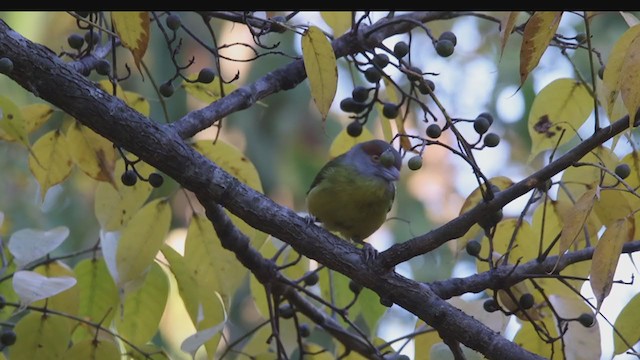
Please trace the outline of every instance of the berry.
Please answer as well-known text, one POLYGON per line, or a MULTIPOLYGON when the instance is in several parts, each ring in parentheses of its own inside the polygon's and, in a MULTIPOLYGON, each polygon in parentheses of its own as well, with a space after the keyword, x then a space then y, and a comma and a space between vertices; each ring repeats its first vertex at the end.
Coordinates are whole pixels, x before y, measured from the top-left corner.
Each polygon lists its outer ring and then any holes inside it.
POLYGON ((165 23, 169 29, 175 31, 180 28, 181 24, 181 19, 179 15, 175 14, 171 14, 165 19, 165 23))
POLYGON ((428 89, 430 89, 432 93, 433 92, 435 91, 435 86, 434 82, 428 79, 422 79, 424 80, 419 82, 418 87, 419 92, 425 95, 431 94, 430 93, 428 89))
POLYGON ((215 72, 210 68, 206 68, 206 67, 201 69, 198 75, 197 81, 203 83, 207 84, 212 82, 213 81, 215 77, 215 72))
POLYGON ((136 184, 137 180, 137 175, 135 171, 131 169, 127 170, 122 174, 121 179, 122 183, 126 186, 132 186, 136 184))
POLYGON ((163 183, 164 179, 162 175, 154 172, 149 175, 148 180, 149 184, 153 187, 156 188, 160 187, 163 183))
POLYGON ((615 174, 622 179, 625 179, 630 175, 631 169, 629 165, 625 163, 624 163, 617 165, 615 169, 615 174))
POLYGON ((499 144, 500 140, 500 136, 494 133, 489 133, 487 134, 486 134, 483 140, 485 146, 490 147, 495 147, 499 144))
POLYGON ((519 307, 525 310, 532 308, 534 306, 535 302, 534 296, 530 293, 526 293, 521 296, 519 300, 519 307))
POLYGON ((4 329, 0 335, 0 343, 4 346, 9 346, 15 344, 15 343, 17 339, 16 333, 12 330, 10 329, 6 329, 5 331, 4 329))
POLYGON ((165 97, 169 97, 173 95, 175 89, 171 81, 170 80, 164 83, 159 87, 159 91, 161 95, 165 97))
POLYGON ((95 31, 87 31, 84 35, 84 39, 87 44, 93 45, 97 44, 100 40, 100 35, 95 31))
POLYGON ((317 272, 313 271, 314 272, 308 272, 305 274, 304 281, 306 286, 312 286, 318 283, 319 279, 319 276, 317 272))
POLYGON ((491 113, 487 112, 482 112, 482 113, 478 115, 478 117, 482 117, 486 118, 489 122, 490 125, 492 125, 494 121, 493 115, 491 113))
POLYGON ((298 328, 299 335, 304 338, 304 337, 308 337, 310 334, 310 329, 308 324, 304 323, 302 324, 300 324, 298 328))
POLYGON ((281 306, 280 305, 279 312, 281 317, 287 319, 288 319, 294 316, 294 311, 291 305, 289 304, 285 304, 281 306))
POLYGON ((549 190, 553 184, 552 180, 550 179, 548 179, 537 186, 538 190, 542 192, 545 192, 549 190))
POLYGON ((449 31, 445 31, 440 35, 438 40, 447 40, 452 42, 454 46, 457 45, 457 38, 455 34, 453 32, 449 31))
POLYGON ((435 124, 431 124, 427 127, 426 132, 427 136, 428 136, 435 139, 441 136, 442 130, 439 125, 435 124))
POLYGON ((415 155, 409 159, 407 164, 409 169, 412 170, 419 170, 422 166, 423 161, 422 156, 418 155, 415 155))
POLYGON ((448 40, 438 40, 435 45, 436 53, 442 57, 448 57, 453 54, 455 46, 454 46, 453 42, 452 42, 448 40))
POLYGON ((578 322, 585 327, 591 327, 595 325, 595 319, 593 315, 588 313, 583 313, 577 318, 578 322))
POLYGON ((383 166, 388 167, 393 166, 395 162, 395 158, 393 154, 389 151, 385 151, 380 157, 379 161, 383 166))
POLYGON ((490 313, 492 313, 499 310, 499 308, 497 302, 492 298, 488 299, 483 303, 483 306, 484 310, 490 313))
POLYGON ((471 256, 476 257, 479 255, 481 248, 481 244, 479 241, 475 240, 471 240, 469 241, 468 241, 465 247, 467 253, 471 256))
POLYGON ((360 122, 356 120, 355 120, 348 125, 346 130, 349 136, 353 137, 357 137, 361 135, 363 128, 362 124, 360 124, 360 122))
POLYGON ((406 73, 407 77, 410 81, 416 81, 422 78, 422 71, 420 68, 412 66, 411 66, 406 69, 410 71, 406 73))
POLYGON ((503 213, 502 209, 501 209, 491 214, 488 214, 477 222, 484 229, 489 229, 495 226, 501 221, 503 217, 503 213))
POLYGON ((481 135, 487 132, 491 124, 490 124, 489 120, 484 117, 479 116, 474 120, 473 125, 474 129, 477 133, 481 135))
POLYGON ((587 34, 585 33, 578 33, 575 37, 576 42, 579 44, 581 44, 587 41, 587 34))
POLYGON ((364 102, 368 99, 369 93, 368 89, 363 86, 358 86, 353 89, 352 94, 353 99, 358 102, 364 102))
POLYGON ((10 58, 2 57, 4 58, 0 58, 0 73, 7 74, 11 73, 13 70, 13 63, 10 58))
POLYGON ((340 109, 346 112, 355 113, 359 113, 363 111, 365 107, 366 106, 362 103, 356 101, 352 98, 349 97, 342 100, 341 99, 340 105, 340 109))
POLYGON ((375 83, 379 82, 382 76, 380 72, 377 68, 373 67, 370 67, 365 70, 364 75, 368 82, 375 83))
POLYGON ((353 280, 350 280, 349 285, 349 289, 356 295, 360 293, 363 287, 363 286, 359 284, 353 280))
POLYGON ((393 119, 397 117, 399 112, 399 106, 395 104, 391 103, 384 103, 382 112, 384 117, 388 118, 389 119, 393 119))
POLYGON ((373 56, 372 62, 380 68, 382 68, 386 67, 389 63, 389 57, 385 54, 377 54, 373 56))
POLYGON ((96 72, 100 75, 107 76, 110 74, 111 70, 111 65, 108 61, 104 59, 100 59, 96 65, 96 72))
POLYGON ((68 36, 67 41, 70 47, 77 50, 81 49, 85 42, 84 38, 80 35, 75 33, 68 36))
POLYGON ((394 54, 397 58, 401 58, 407 55, 409 51, 409 46, 406 42, 402 41, 400 41, 394 45, 394 49, 393 50, 394 54))

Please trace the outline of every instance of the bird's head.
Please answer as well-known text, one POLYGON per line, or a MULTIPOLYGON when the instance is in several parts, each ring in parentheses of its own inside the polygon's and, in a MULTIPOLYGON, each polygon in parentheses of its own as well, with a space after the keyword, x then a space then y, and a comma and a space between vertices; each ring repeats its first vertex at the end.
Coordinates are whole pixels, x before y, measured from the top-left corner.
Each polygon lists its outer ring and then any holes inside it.
POLYGON ((358 171, 366 175, 376 176, 391 182, 398 180, 400 175, 401 163, 401 156, 397 150, 390 144, 382 140, 372 140, 360 143, 351 148, 346 155, 346 160, 355 165, 358 171))

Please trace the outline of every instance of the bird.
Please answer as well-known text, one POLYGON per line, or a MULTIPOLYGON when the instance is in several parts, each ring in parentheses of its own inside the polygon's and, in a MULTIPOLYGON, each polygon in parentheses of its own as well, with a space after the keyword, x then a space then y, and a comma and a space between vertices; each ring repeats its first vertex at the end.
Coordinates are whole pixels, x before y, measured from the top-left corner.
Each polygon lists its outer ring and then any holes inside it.
POLYGON ((327 162, 318 173, 307 191, 306 204, 311 219, 319 223, 327 230, 338 233, 345 238, 363 246, 365 260, 377 256, 377 251, 364 240, 382 226, 394 202, 396 191, 395 181, 399 180, 402 160, 399 152, 389 143, 378 139, 356 143, 351 149, 327 162))

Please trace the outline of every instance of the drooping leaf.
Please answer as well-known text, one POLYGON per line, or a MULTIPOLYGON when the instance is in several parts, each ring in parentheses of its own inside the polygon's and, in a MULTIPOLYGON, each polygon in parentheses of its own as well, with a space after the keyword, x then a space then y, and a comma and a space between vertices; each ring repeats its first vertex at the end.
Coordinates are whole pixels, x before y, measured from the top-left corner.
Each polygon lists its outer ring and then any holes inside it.
POLYGON ((321 11, 320 13, 324 21, 330 26, 333 31, 334 38, 343 34, 352 27, 352 11, 321 11))
POLYGON ((599 190, 598 184, 593 184, 576 202, 571 211, 565 216, 563 226, 559 242, 559 255, 562 256, 571 246, 576 240, 582 230, 593 207, 599 190))
POLYGON ((29 141, 27 134, 26 124, 23 118, 21 110, 8 98, 0 95, 0 139, 10 141, 19 141, 25 146, 29 147, 29 141))
POLYGON ((58 130, 53 130, 41 136, 33 145, 31 153, 29 157, 29 168, 41 187, 41 199, 43 200, 46 193, 51 187, 60 183, 66 179, 71 173, 73 163, 69 154, 67 142, 64 135, 58 130))
POLYGON ((115 150, 111 142, 96 133, 87 127, 81 125, 78 121, 74 121, 72 125, 68 128, 66 135, 69 151, 74 162, 83 172, 95 180, 109 182, 115 186, 114 172, 116 155, 115 150))
POLYGON ((68 324, 67 319, 61 316, 52 315, 45 313, 31 312, 19 320, 14 329, 17 341, 14 345, 8 347, 10 359, 40 359, 44 360, 63 359, 70 340, 70 330, 68 324))
POLYGON ((613 332, 614 354, 616 355, 624 353, 626 351, 640 340, 640 333, 638 330, 638 324, 640 321, 640 313, 638 310, 640 307, 640 294, 636 294, 626 303, 616 318, 614 325, 615 331, 613 332))
POLYGON ((590 284, 597 301, 597 311, 598 313, 604 299, 610 294, 613 283, 613 279, 618 262, 624 243, 633 240, 634 228, 633 218, 627 217, 615 222, 605 230, 594 251, 592 259, 592 264, 590 280, 590 284))
POLYGON ((150 36, 150 20, 148 12, 119 12, 115 11, 111 13, 111 18, 117 33, 124 46, 131 51, 137 68, 140 70, 140 63, 146 52, 150 36))
POLYGON ((20 301, 24 306, 32 304, 36 301, 50 297, 68 289, 76 284, 76 279, 68 276, 62 277, 47 277, 33 271, 21 270, 14 273, 12 281, 15 292, 20 296, 20 301))
POLYGON ((185 339, 182 343, 180 349, 192 355, 193 358, 195 358, 197 352, 200 347, 210 340, 216 335, 220 333, 225 327, 227 322, 227 316, 222 299, 216 291, 216 294, 218 298, 223 307, 224 313, 224 320, 221 322, 211 327, 201 330, 190 336, 185 339))
POLYGON ((542 89, 534 99, 528 119, 528 128, 532 143, 532 148, 529 159, 530 161, 541 152, 564 144, 572 139, 593 110, 593 100, 587 88, 573 79, 563 78, 553 81, 542 89))
POLYGON ((523 84, 529 74, 538 64, 540 59, 546 50, 558 27, 563 12, 536 11, 530 18, 525 26, 520 53, 520 83, 523 84))
POLYGON ((173 274, 176 280, 180 296, 191 319, 194 324, 198 322, 199 292, 199 287, 197 275, 194 271, 191 271, 192 267, 188 264, 183 256, 166 243, 161 249, 162 253, 168 261, 170 270, 173 274))
POLYGON ((621 69, 619 70, 625 75, 620 77, 619 89, 623 101, 628 113, 630 114, 629 121, 629 126, 632 127, 635 120, 635 115, 640 107, 640 90, 637 85, 638 81, 640 81, 640 37, 636 36, 630 43, 623 60, 621 69))
POLYGON ((500 57, 501 59, 507 42, 515 26, 518 17, 520 13, 519 11, 512 11, 507 14, 506 18, 501 23, 501 44, 500 57))
POLYGON ((116 313, 119 300, 118 291, 113 280, 110 276, 104 259, 100 258, 98 259, 84 259, 77 263, 74 269, 78 283, 77 284, 81 294, 79 308, 79 316, 97 323, 102 321, 107 325, 116 313))
POLYGON ((304 63, 311 90, 312 97, 324 121, 328 114, 336 93, 337 89, 338 76, 336 58, 330 42, 322 31, 322 30, 315 26, 310 26, 308 30, 302 35, 302 50, 304 63))
POLYGON ((14 257, 14 260, 19 268, 48 254, 57 248, 69 236, 69 229, 64 226, 59 226, 52 229, 44 231, 27 228, 19 230, 13 233, 9 240, 8 249, 14 257))
POLYGON ((329 152, 329 156, 332 158, 336 157, 348 151, 352 147, 358 143, 367 141, 375 139, 374 135, 368 129, 363 127, 362 132, 359 136, 354 138, 348 134, 345 126, 338 134, 334 139, 330 147, 329 152))
POLYGON ((618 98, 620 90, 620 86, 623 76, 622 68, 626 58, 627 50, 638 35, 640 35, 640 25, 635 25, 624 32, 616 41, 612 48, 603 73, 603 82, 606 93, 604 105, 607 110, 607 114, 611 119, 615 103, 618 98))
POLYGON ((171 218, 171 208, 167 199, 156 199, 140 209, 123 230, 118 245, 116 256, 116 262, 118 274, 118 278, 116 282, 120 288, 125 287, 128 283, 137 281, 143 277, 150 266, 154 263, 154 259, 164 242, 170 226, 171 218))
POLYGON ((22 115, 25 125, 27 133, 30 133, 40 128, 51 116, 54 112, 54 109, 50 105, 42 103, 34 104, 27 105, 21 108, 22 115))
POLYGON ((121 309, 122 314, 118 308, 118 313, 115 317, 115 325, 120 335, 136 345, 141 345, 146 343, 155 335, 158 330, 160 320, 164 311, 169 292, 169 281, 166 274, 158 264, 153 261, 140 288, 131 292, 126 295, 121 309))

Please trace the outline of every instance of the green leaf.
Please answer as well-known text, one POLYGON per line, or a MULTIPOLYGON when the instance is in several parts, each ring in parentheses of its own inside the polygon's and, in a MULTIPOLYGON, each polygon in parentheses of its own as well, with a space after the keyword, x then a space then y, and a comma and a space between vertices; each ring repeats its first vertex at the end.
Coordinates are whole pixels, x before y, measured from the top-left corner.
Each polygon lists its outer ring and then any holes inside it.
POLYGON ((97 259, 84 259, 77 263, 74 269, 78 283, 78 287, 81 293, 79 308, 79 316, 97 323, 102 321, 107 325, 115 315, 119 299, 118 291, 114 282, 109 273, 104 258, 97 259))
POLYGON ((321 29, 315 26, 310 26, 308 30, 302 35, 302 50, 304 63, 311 90, 312 97, 324 121, 328 114, 336 93, 338 79, 337 64, 334 52, 330 42, 324 34, 321 29))
POLYGON ((103 360, 120 360, 122 357, 119 349, 116 344, 110 341, 91 339, 85 339, 72 345, 65 354, 64 358, 69 359, 103 360))
POLYGON ((167 276, 158 264, 152 263, 149 271, 140 288, 127 294, 121 308, 118 308, 119 312, 115 317, 115 325, 120 335, 136 345, 141 345, 146 343, 155 335, 158 330, 160 320, 165 309, 169 291, 169 282, 167 276))
POLYGON ((169 263, 169 268, 175 277, 177 284, 180 296, 191 319, 194 324, 198 322, 199 292, 199 288, 198 279, 195 272, 190 270, 193 268, 184 260, 186 259, 170 246, 166 244, 160 249, 169 263))
POLYGON ((640 340, 640 331, 638 331, 638 325, 640 322, 640 313, 638 310, 640 307, 640 294, 635 294, 622 309, 615 320, 614 327, 617 331, 613 332, 614 340, 614 354, 618 355, 623 353, 640 340))
POLYGON ((9 359, 32 359, 45 360, 62 359, 70 340, 70 331, 66 318, 60 316, 31 312, 19 320, 14 329, 17 336, 17 340, 15 344, 9 347, 9 359))

